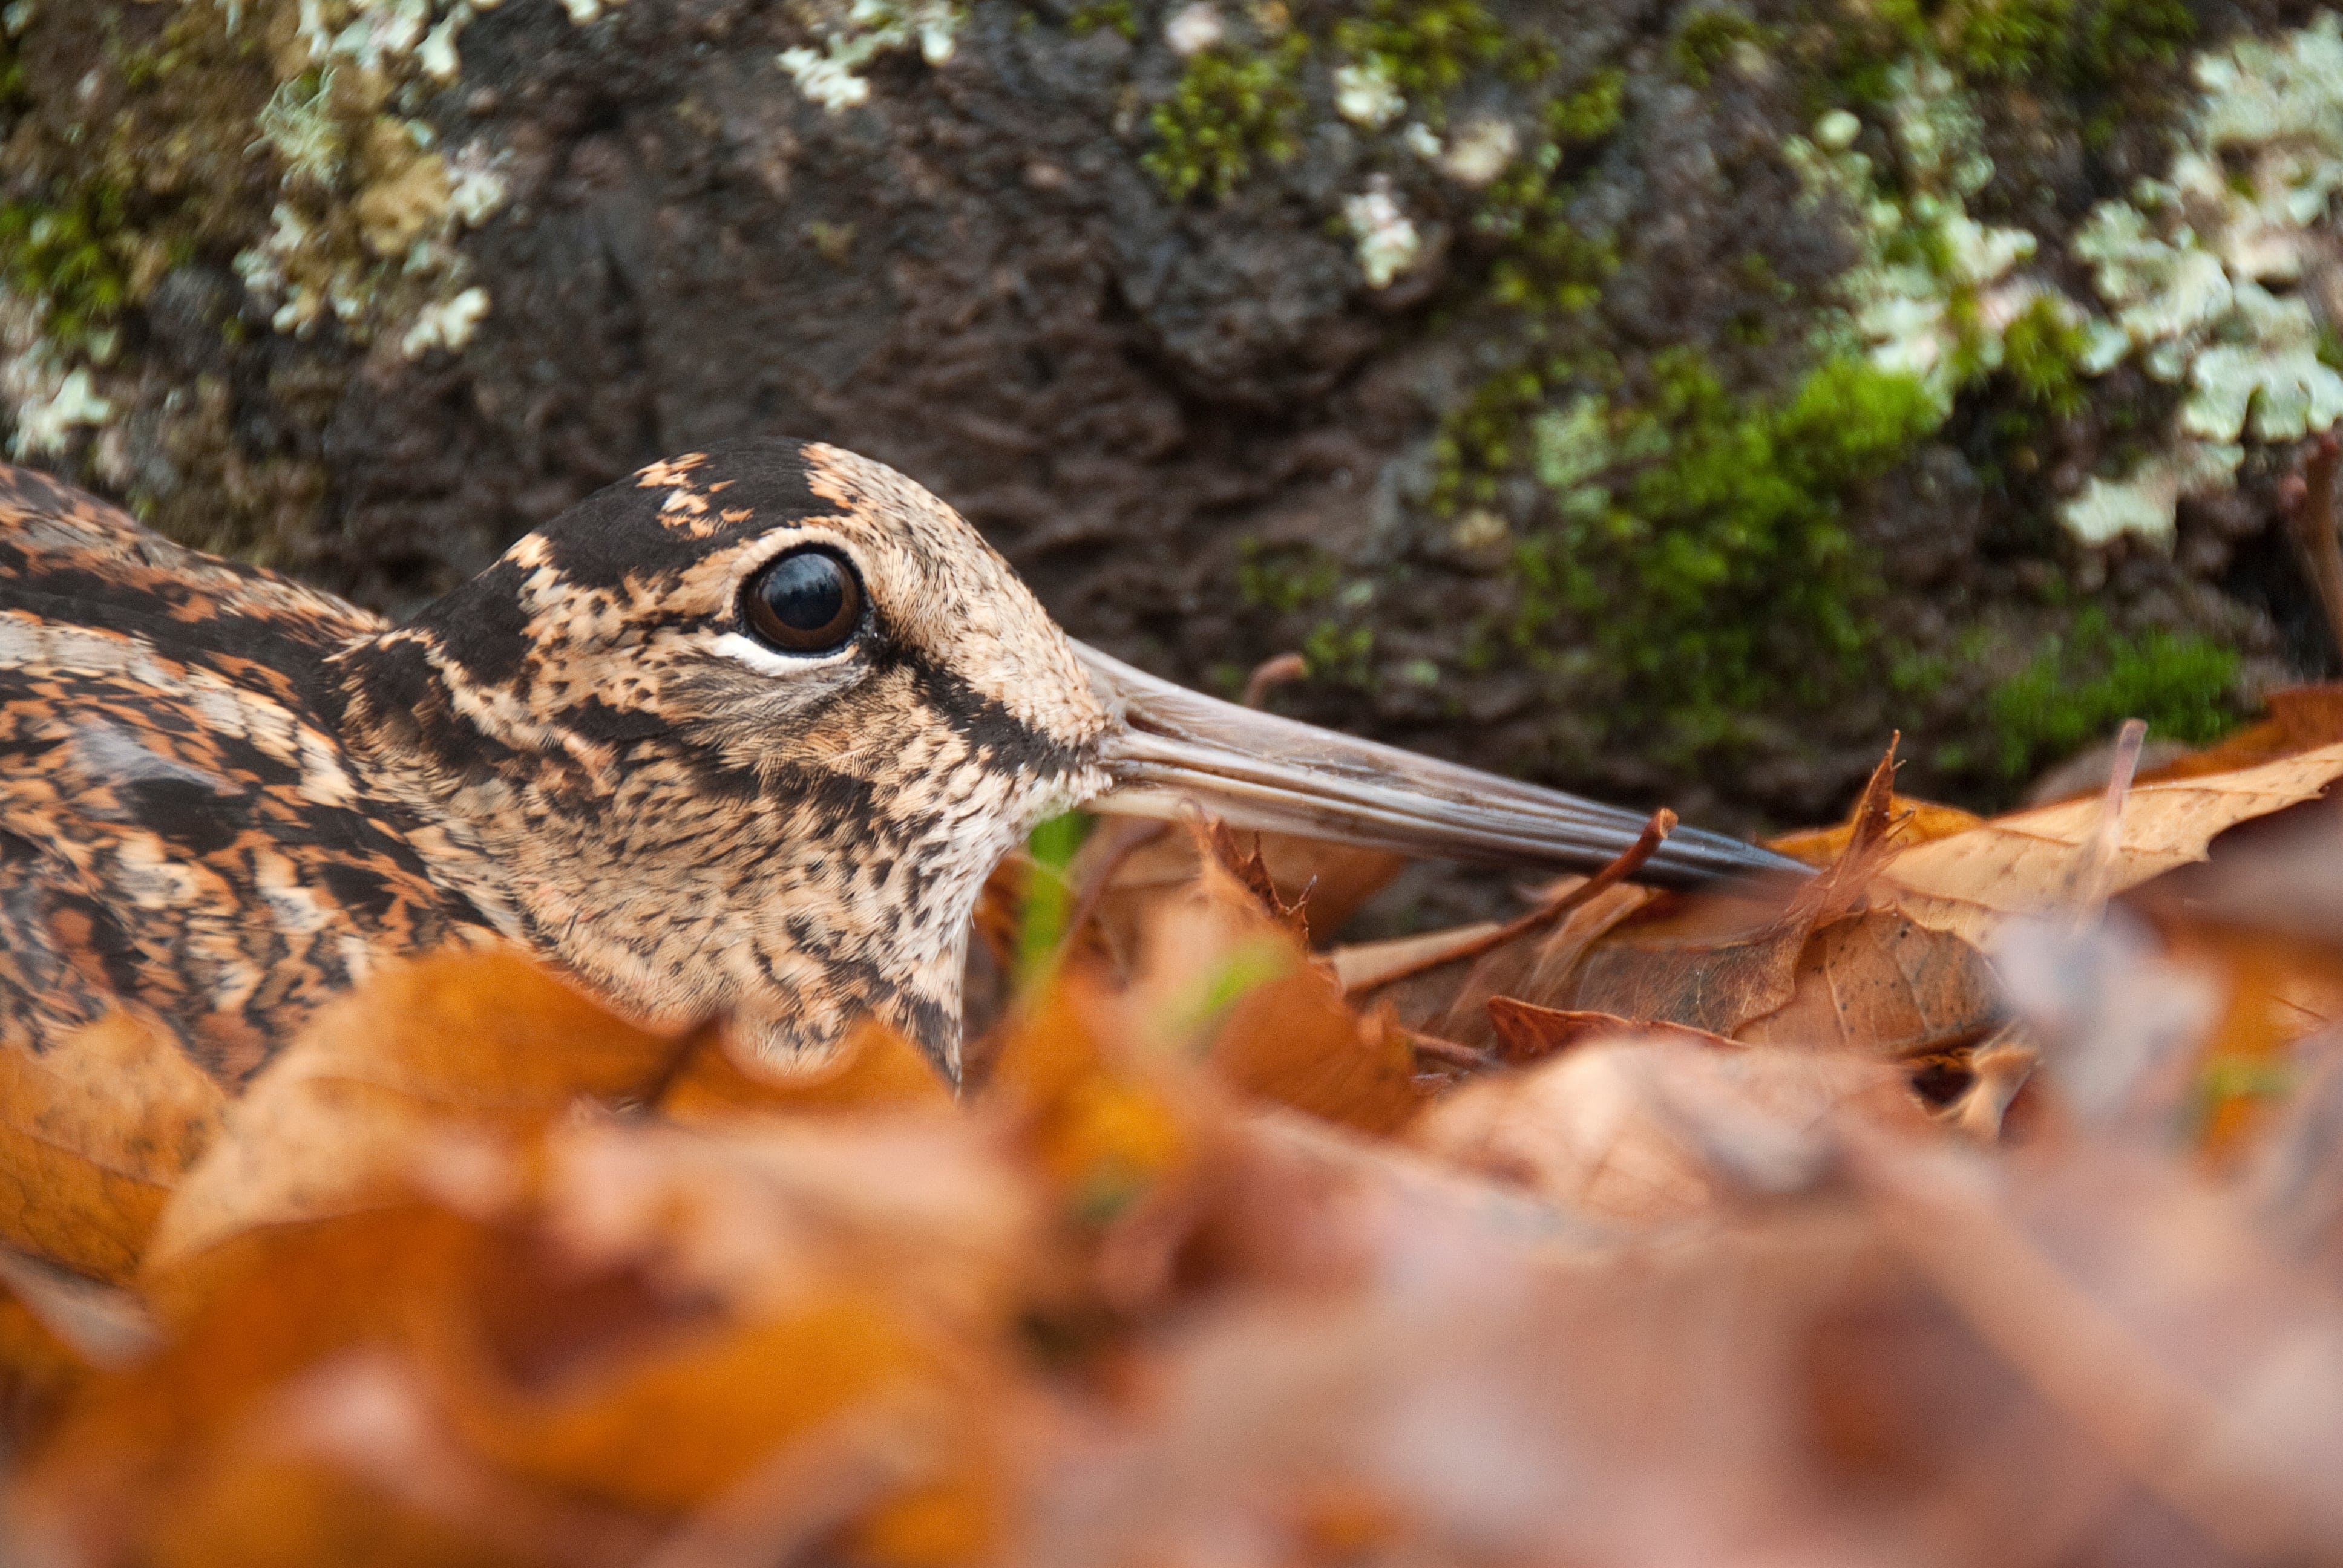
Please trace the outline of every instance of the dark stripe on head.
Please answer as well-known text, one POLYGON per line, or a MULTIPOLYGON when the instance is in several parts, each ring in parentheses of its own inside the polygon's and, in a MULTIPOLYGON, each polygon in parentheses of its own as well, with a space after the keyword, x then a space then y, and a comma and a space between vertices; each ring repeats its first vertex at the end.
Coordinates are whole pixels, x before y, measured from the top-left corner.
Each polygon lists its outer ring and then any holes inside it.
POLYGON ((680 573, 714 549, 808 517, 834 515, 834 509, 808 486, 801 442, 780 439, 757 439, 715 447, 675 484, 645 487, 633 476, 597 492, 540 530, 556 568, 584 588, 622 588, 630 576, 645 579, 680 573), (687 488, 704 497, 709 511, 695 520, 707 535, 699 538, 660 512, 675 488, 687 488), (721 524, 720 512, 745 509, 752 515, 739 524, 721 524), (729 481, 724 491, 709 496, 709 487, 729 481))
POLYGON ((920 697, 965 738, 979 762, 994 766, 1005 764, 1048 772, 1068 773, 1078 770, 1085 760, 1076 749, 1017 718, 1001 703, 978 690, 962 677, 915 652, 905 657, 920 697))
POLYGON ((532 646, 528 616, 521 601, 521 591, 528 574, 518 563, 505 558, 427 609, 415 623, 434 630, 447 657, 476 681, 499 686, 516 681, 532 646))
POLYGON ((398 637, 359 645, 347 662, 349 684, 373 722, 391 745, 428 755, 458 777, 475 778, 533 769, 542 774, 546 759, 528 757, 485 731, 458 711, 439 671, 435 668, 424 645, 411 638, 398 637))

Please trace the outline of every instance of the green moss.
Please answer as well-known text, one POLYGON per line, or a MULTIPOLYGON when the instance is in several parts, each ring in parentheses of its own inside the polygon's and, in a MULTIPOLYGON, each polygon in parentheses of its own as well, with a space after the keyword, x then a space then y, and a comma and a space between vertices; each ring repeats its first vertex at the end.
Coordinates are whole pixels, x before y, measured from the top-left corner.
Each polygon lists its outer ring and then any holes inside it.
POLYGON ((1627 477, 1611 486, 1614 505, 1565 509, 1562 524, 1523 551, 1523 640, 1567 611, 1601 675, 1618 685, 1614 723, 1656 720, 1658 747, 1689 756, 1729 740, 1746 714, 1779 706, 1785 697, 1810 705, 1827 699, 1871 638, 1861 608, 1875 590, 1875 572, 1843 525, 1847 492, 1897 463, 1940 422, 1938 408, 1917 379, 1878 370, 1861 358, 1832 359, 1815 371, 1781 404, 1735 399, 1694 353, 1675 349, 1654 361, 1646 399, 1610 416, 1611 446, 1627 477))
POLYGON ((2071 321, 2055 301, 2046 297, 2038 298, 2007 326, 2003 337, 2003 369, 2026 400, 2042 411, 2062 417, 2077 414, 2085 403, 2080 366, 2087 337, 2086 328, 2071 321))
POLYGON ((1567 211, 1576 193, 1577 156, 1614 133, 1621 121, 1624 77, 1616 68, 1598 72, 1581 90, 1549 103, 1543 116, 1551 139, 1513 162, 1491 186, 1474 220, 1476 230, 1499 241, 1500 250, 1490 278, 1492 296, 1500 306, 1535 312, 1572 314, 1585 311, 1599 299, 1602 286, 1620 264, 1615 241, 1608 234, 1583 232, 1571 223, 1567 211))
POLYGON ((1623 116, 1625 72, 1614 65, 1598 70, 1576 91, 1552 100, 1544 109, 1541 116, 1553 140, 1565 149, 1579 147, 1608 137, 1617 127, 1623 116))
POLYGON ((1435 476, 1432 504, 1442 515, 1453 515, 1467 505, 1487 505, 1495 501, 1501 478, 1523 466, 1528 453, 1527 429, 1530 419, 1544 406, 1548 384, 1567 378, 1567 367, 1535 367, 1524 366, 1490 377, 1477 387, 1466 402, 1449 415, 1433 444, 1435 476))
POLYGON ((1194 55, 1171 96, 1150 114, 1156 142, 1141 160, 1173 201, 1183 201, 1201 192, 1215 199, 1225 197, 1246 176, 1258 156, 1284 162, 1297 152, 1296 126, 1303 106, 1298 76, 1310 45, 1300 32, 1288 33, 1262 53, 1242 53, 1221 46, 1194 55))
POLYGON ((1110 30, 1129 40, 1137 37, 1137 20, 1132 0, 1086 0, 1075 7, 1068 19, 1068 29, 1079 37, 1086 37, 1101 29, 1110 30))
POLYGON ((1374 632, 1368 625, 1345 625, 1332 618, 1321 620, 1304 638, 1301 651, 1311 678, 1363 687, 1371 684, 1374 632))
POLYGON ((1971 0, 1946 6, 1935 30, 1944 38, 1949 56, 1968 76, 2007 79, 2031 77, 2051 59, 2063 43, 2072 0, 1971 0))
POLYGON ((1774 30, 1738 12, 1723 9, 1704 9, 1693 13, 1680 26, 1669 45, 1669 57, 1678 75, 1691 85, 1705 88, 1716 70, 1725 65, 1743 44, 1767 48, 1776 40, 1774 30))
POLYGON ((1255 538, 1240 541, 1238 573, 1239 590, 1246 604, 1279 613, 1290 613, 1327 599, 1338 587, 1339 572, 1335 563, 1322 552, 1305 547, 1268 545, 1255 538))
POLYGON ((0 206, 0 270, 12 292, 40 301, 47 334, 60 344, 78 350, 117 319, 129 298, 130 287, 122 255, 127 231, 123 195, 117 187, 101 185, 50 203, 25 202, 0 206))
POLYGON ((1403 95, 1438 124, 1441 101, 1477 68, 1493 65, 1522 49, 1524 41, 1514 37, 1476 0, 1426 0, 1412 5, 1396 0, 1373 0, 1366 16, 1339 20, 1332 34, 1336 48, 1354 60, 1375 62, 1403 95))
POLYGON ((2137 66, 2171 64, 2196 35, 2196 17, 2183 0, 2102 0, 2102 4, 2086 8, 2078 25, 2072 26, 2071 70, 2092 81, 2107 82, 2137 66))
POLYGON ((1874 14, 1896 32, 1905 48, 1931 50, 1972 81, 2042 81, 2077 90, 2099 89, 2142 65, 2170 64, 2195 35, 2195 18, 2183 0, 1890 0, 1874 14))
POLYGON ((2052 640, 2026 669, 2002 684, 1990 698, 1990 712, 2000 749, 1996 767, 2003 779, 2015 781, 2114 733, 2124 719, 2145 719, 2151 737, 2200 745, 2213 740, 2238 719, 2235 687, 2240 661, 2236 651, 2205 638, 2155 630, 2132 638, 2116 632, 2103 611, 2095 607, 2084 610, 2066 635, 2052 640))

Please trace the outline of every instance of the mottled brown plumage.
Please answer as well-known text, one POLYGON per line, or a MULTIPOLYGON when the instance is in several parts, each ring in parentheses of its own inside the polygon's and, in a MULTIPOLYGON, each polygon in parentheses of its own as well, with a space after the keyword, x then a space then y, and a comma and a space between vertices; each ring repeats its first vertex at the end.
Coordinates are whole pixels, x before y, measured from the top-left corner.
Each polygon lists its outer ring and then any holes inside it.
POLYGON ((160 1019, 204 1067, 232 1083, 247 1075, 327 997, 387 958, 499 932, 560 963, 635 1015, 673 1023, 729 1008, 773 1055, 820 1052, 859 1015, 876 1012, 949 1064, 956 1054, 958 978, 968 912, 987 870, 1037 818, 1102 786, 1090 754, 1107 719, 1065 640, 1003 561, 956 515, 889 469, 829 447, 763 442, 657 464, 519 541, 496 566, 401 628, 285 578, 173 547, 104 504, 21 469, 0 477, 0 998, 9 1045, 35 1050, 120 1000, 160 1019), (769 558, 811 541, 837 545, 860 564, 880 631, 832 658, 792 659, 758 648, 737 624, 742 581, 769 558))
MULTIPOLYGON (((117 1006, 156 1020, 222 1082, 243 1082, 328 998, 388 960, 447 944, 514 940, 639 1019, 673 1025, 727 1010, 772 1059, 816 1059, 873 1014, 955 1068, 959 984, 970 910, 990 867, 1044 814, 1109 791, 1137 811, 1162 811, 1192 787, 1261 823, 1302 822, 1363 841, 1583 864, 1633 840, 1637 818, 1431 763, 1184 694, 1070 643, 1000 557, 950 508, 888 467, 824 446, 759 440, 656 463, 518 541, 494 567, 400 628, 277 575, 175 547, 108 506, 31 472, 0 468, 0 1032, 6 1049, 38 1051, 117 1006), (751 602, 788 558, 820 556, 840 572, 842 638, 808 649, 775 640, 751 602)), ((1652 865, 1678 879, 1762 863, 1746 847, 1689 834, 1652 865)))

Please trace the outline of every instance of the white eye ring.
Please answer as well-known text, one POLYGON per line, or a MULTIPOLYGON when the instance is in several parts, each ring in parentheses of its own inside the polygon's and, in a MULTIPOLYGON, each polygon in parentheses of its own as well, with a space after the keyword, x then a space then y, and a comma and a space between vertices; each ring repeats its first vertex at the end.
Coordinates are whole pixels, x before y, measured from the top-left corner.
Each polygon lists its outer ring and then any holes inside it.
POLYGON ((763 675, 777 677, 802 676, 811 668, 826 668, 853 657, 857 645, 852 639, 830 654, 812 656, 778 653, 744 633, 732 631, 720 634, 711 645, 713 650, 763 675))

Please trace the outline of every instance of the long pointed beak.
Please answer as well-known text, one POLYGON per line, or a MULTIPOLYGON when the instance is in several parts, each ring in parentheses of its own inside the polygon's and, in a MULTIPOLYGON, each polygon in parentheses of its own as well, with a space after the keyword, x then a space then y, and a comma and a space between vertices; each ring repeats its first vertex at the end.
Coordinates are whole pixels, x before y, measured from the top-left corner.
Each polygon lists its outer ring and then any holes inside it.
MULTIPOLYGON (((1298 834, 1413 856, 1499 865, 1535 864, 1584 871, 1597 869, 1636 843, 1647 820, 1638 814, 1212 699, 1163 680, 1078 642, 1074 648, 1120 723, 1105 742, 1101 759, 1113 785, 1087 804, 1092 811, 1170 819, 1189 800, 1239 828, 1298 834)), ((1742 841, 1696 829, 1677 829, 1637 871, 1636 879, 1680 889, 1750 872, 1810 874, 1802 864, 1742 841)))

